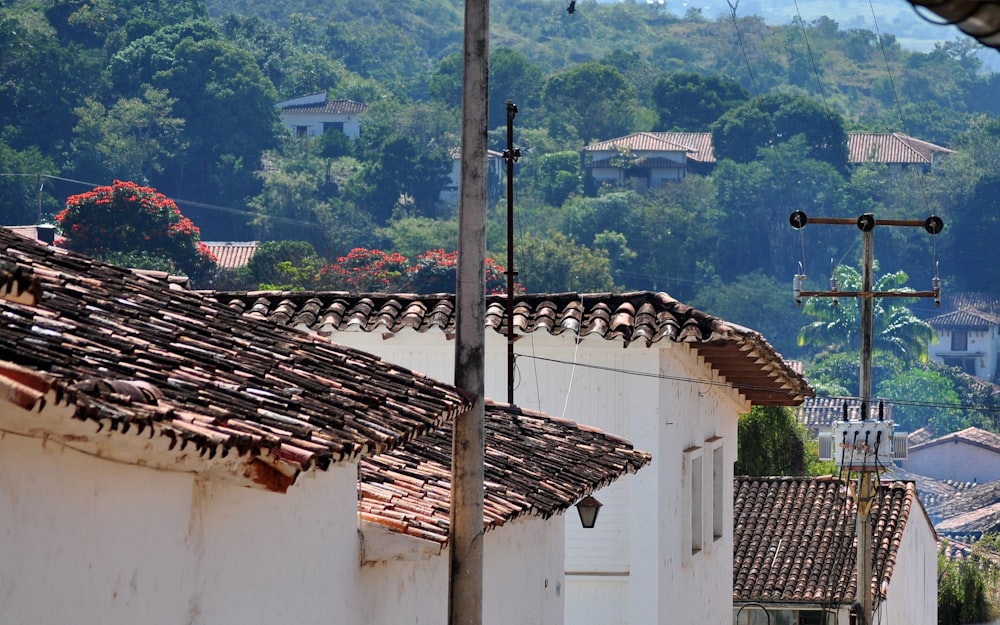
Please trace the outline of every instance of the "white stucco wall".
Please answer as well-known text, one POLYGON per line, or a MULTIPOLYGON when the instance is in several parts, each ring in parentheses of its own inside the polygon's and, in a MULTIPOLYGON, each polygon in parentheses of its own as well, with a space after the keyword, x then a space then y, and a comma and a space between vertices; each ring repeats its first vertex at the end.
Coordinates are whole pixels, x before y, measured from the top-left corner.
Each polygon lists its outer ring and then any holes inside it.
POLYGON ((323 135, 323 122, 334 123, 338 122, 343 123, 343 133, 352 139, 357 139, 360 134, 360 115, 347 115, 328 113, 301 113, 293 111, 280 111, 282 121, 292 134, 296 137, 296 127, 301 126, 307 127, 307 136, 312 137, 323 135))
POLYGON ((907 471, 941 480, 953 480, 961 482, 969 482, 986 483, 1000 478, 1000 453, 955 439, 938 444, 929 445, 922 448, 909 450, 904 466, 907 471))
POLYGON ((921 505, 915 503, 913 507, 899 547, 887 595, 874 620, 883 623, 905 623, 909 625, 937 625, 937 543, 932 527, 921 505))
POLYGON ((352 463, 302 480, 281 494, 204 481, 187 474, 158 471, 96 458, 55 444, 11 434, 0 434, 0 623, 196 624, 290 622, 321 623, 336 615, 358 615, 358 543, 356 529, 356 468, 352 463))
MULTIPOLYGON (((564 584, 563 579, 563 535, 561 519, 544 520, 538 517, 523 517, 498 529, 487 532, 484 538, 483 625, 561 625, 563 621, 564 584)), ((449 555, 445 550, 440 555, 416 561, 386 561, 365 565, 361 570, 362 606, 361 620, 353 622, 392 625, 402 624, 447 623, 449 555)))
POLYGON ((946 358, 974 358, 974 375, 985 380, 992 380, 996 374, 1000 344, 998 337, 999 328, 993 327, 988 330, 978 331, 967 331, 967 349, 963 351, 952 351, 952 329, 938 329, 936 338, 928 347, 928 354, 930 359, 936 362, 945 363, 946 358))
MULTIPOLYGON (((595 529, 582 530, 573 509, 566 515, 566 625, 629 623, 725 622, 732 619, 732 485, 738 413, 749 408, 739 395, 724 385, 698 384, 694 380, 707 380, 708 370, 685 346, 665 342, 652 348, 638 345, 623 349, 622 343, 592 337, 577 345, 572 336, 537 333, 521 337, 514 346, 517 353, 515 404, 594 426, 631 440, 637 448, 653 453, 652 465, 596 493, 604 504, 595 529), (685 449, 701 448, 705 543, 693 556, 684 534, 691 529, 689 486, 685 482, 685 449), (716 478, 722 480, 721 537, 714 539, 710 504, 716 478), (720 453, 721 475, 714 475, 713 453, 720 453)), ((453 381, 454 343, 435 330, 424 334, 406 331, 386 340, 380 333, 339 332, 330 337, 336 342, 357 347, 446 381, 453 381)), ((505 337, 487 332, 486 395, 502 402, 507 398, 505 337)))

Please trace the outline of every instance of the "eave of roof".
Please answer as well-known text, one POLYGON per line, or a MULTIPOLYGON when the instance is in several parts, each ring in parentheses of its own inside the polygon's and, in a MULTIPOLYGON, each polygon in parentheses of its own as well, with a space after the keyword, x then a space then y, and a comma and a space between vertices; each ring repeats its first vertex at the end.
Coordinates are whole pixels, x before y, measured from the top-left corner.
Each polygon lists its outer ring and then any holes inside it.
MULTIPOLYGON (((627 474, 636 472, 651 461, 650 453, 634 450, 631 443, 597 429, 513 406, 486 402, 486 448, 484 475, 484 529, 489 530, 525 515, 547 518, 563 512, 581 498, 627 474)), ((441 428, 413 440, 402 447, 362 460, 360 464, 359 515, 363 521, 386 527, 393 531, 443 545, 447 544, 449 531, 452 431, 450 423, 441 428)))
POLYGON ((138 274, 0 230, 0 257, 15 269, 0 272, 0 314, 5 319, 0 331, 0 397, 10 409, 0 414, 0 428, 81 448, 97 445, 104 451, 138 463, 133 438, 145 437, 162 458, 190 446, 187 463, 175 469, 210 471, 239 457, 246 466, 268 466, 271 476, 233 475, 245 485, 284 490, 298 472, 387 450, 435 428, 469 408, 472 403, 454 387, 388 363, 363 352, 334 345, 317 337, 242 316, 193 291, 175 288, 169 282, 138 274), (87 425, 86 440, 80 440, 79 423, 87 425))
MULTIPOLYGON (((725 321, 679 302, 665 293, 632 292, 620 294, 587 294, 573 293, 517 295, 513 304, 513 325, 516 333, 525 334, 541 331, 554 335, 566 333, 608 340, 620 340, 625 347, 636 344, 649 347, 663 340, 686 345, 704 359, 708 365, 755 405, 797 405, 814 393, 803 376, 787 363, 759 333, 725 321)), ((419 295, 413 294, 352 294, 340 292, 217 292, 215 297, 242 314, 327 335, 340 331, 357 330, 393 334, 408 329, 420 332, 436 329, 448 334, 455 332, 455 300, 452 294, 419 295)), ((499 333, 506 333, 506 296, 488 296, 485 326, 499 333)))

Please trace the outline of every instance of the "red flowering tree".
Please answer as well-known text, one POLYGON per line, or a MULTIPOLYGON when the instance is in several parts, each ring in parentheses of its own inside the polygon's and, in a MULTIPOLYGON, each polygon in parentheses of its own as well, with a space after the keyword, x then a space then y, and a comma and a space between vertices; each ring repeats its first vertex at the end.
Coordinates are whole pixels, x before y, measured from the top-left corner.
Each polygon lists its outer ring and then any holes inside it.
POLYGON ((140 186, 132 182, 115 181, 113 185, 97 187, 90 191, 69 197, 65 209, 56 215, 56 221, 60 224, 64 247, 98 258, 113 261, 123 258, 159 261, 195 279, 205 278, 216 262, 216 258, 200 240, 200 230, 190 219, 183 216, 174 202, 152 188, 140 186))
POLYGON ((354 248, 347 256, 338 258, 336 263, 328 264, 320 270, 320 287, 355 292, 388 292, 400 290, 403 286, 407 273, 408 260, 400 254, 396 253, 389 254, 380 250, 361 248, 354 248))
MULTIPOLYGON (((412 291, 419 293, 455 293, 457 277, 458 252, 445 252, 443 248, 429 251, 418 256, 417 262, 409 268, 409 283, 412 291)), ((507 285, 504 267, 487 257, 485 261, 485 289, 488 294, 500 294, 507 292, 507 285)), ((514 288, 515 292, 523 291, 521 285, 515 283, 514 288)))
MULTIPOLYGON (((356 248, 346 256, 338 258, 337 262, 325 266, 320 273, 319 288, 335 289, 356 292, 403 292, 428 293, 451 293, 455 291, 457 275, 457 252, 446 252, 442 249, 432 250, 418 256, 417 261, 411 265, 407 258, 397 253, 389 254, 380 250, 356 248)), ((506 292, 506 277, 504 268, 488 257, 485 264, 486 293, 497 294, 506 292)), ((515 292, 523 291, 521 285, 515 283, 515 292)))

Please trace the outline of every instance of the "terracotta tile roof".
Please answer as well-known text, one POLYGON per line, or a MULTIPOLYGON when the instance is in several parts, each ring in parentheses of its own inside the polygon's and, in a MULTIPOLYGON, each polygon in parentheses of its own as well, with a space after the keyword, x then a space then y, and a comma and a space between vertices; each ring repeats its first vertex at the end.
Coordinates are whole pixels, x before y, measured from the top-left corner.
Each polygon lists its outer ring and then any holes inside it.
POLYGON ((933 432, 929 429, 925 427, 922 427, 910 433, 907 438, 907 443, 909 447, 921 444, 934 438, 933 432))
POLYGON ((256 252, 260 244, 256 241, 251 241, 247 242, 203 242, 216 257, 218 266, 222 268, 237 268, 246 266, 256 252))
POLYGON ((935 154, 949 154, 954 152, 950 149, 900 133, 871 133, 853 132, 848 134, 848 159, 850 163, 873 162, 891 164, 932 164, 935 154))
POLYGON ((915 483, 922 505, 934 524, 944 519, 939 511, 941 507, 958 495, 970 489, 976 488, 978 485, 972 482, 962 482, 954 480, 941 480, 910 472, 894 464, 889 467, 883 478, 884 480, 911 481, 915 483))
POLYGON ((942 298, 941 313, 925 320, 936 328, 985 328, 1000 325, 1000 297, 991 294, 972 292, 945 293, 942 298))
POLYGON ((951 536, 970 536, 978 539, 985 533, 1000 533, 1000 479, 990 482, 973 486, 949 498, 938 506, 936 512, 942 519, 934 526, 939 533, 951 536))
MULTIPOLYGON (((636 344, 650 346, 663 340, 687 345, 705 359, 706 363, 756 405, 797 405, 814 393, 801 374, 794 371, 759 333, 725 321, 681 303, 664 293, 633 292, 621 294, 581 294, 575 293, 518 295, 514 304, 514 327, 516 333, 527 334, 538 331, 559 335, 565 332, 620 342, 625 346, 636 344)), ((392 334, 408 328, 422 333, 432 329, 447 333, 455 333, 454 296, 449 294, 422 295, 410 294, 350 294, 338 292, 219 292, 215 296, 239 313, 329 336, 334 332, 351 330, 392 334)), ((487 328, 501 334, 506 331, 506 296, 488 296, 485 323, 487 328)))
POLYGON ((909 448, 910 452, 950 443, 961 442, 986 449, 1000 454, 1000 435, 977 427, 970 427, 963 430, 932 439, 909 448))
MULTIPOLYGON (((804 426, 814 433, 824 430, 829 430, 834 422, 844 420, 844 404, 847 403, 847 419, 861 419, 861 400, 857 398, 819 397, 810 397, 805 400, 798 409, 797 414, 798 421, 804 426)), ((879 412, 879 406, 876 400, 869 408, 869 418, 878 420, 879 412)), ((885 419, 892 420, 892 403, 883 403, 883 415, 885 419)))
POLYGON ((456 389, 353 349, 336 346, 320 338, 243 316, 195 292, 53 247, 47 247, 5 231, 0 231, 0 257, 8 267, 0 275, 0 291, 9 296, 0 302, 0 397, 24 410, 7 409, 1 415, 4 430, 45 437, 76 448, 92 450, 96 445, 106 456, 119 452, 130 461, 152 464, 145 454, 158 454, 163 467, 197 471, 246 472, 236 476, 279 491, 287 487, 297 472, 393 448, 442 424, 470 406, 456 389))
POLYGON ((690 160, 709 163, 715 163, 714 150, 711 133, 657 132, 642 132, 596 143, 585 147, 583 152, 602 152, 625 149, 635 152, 685 152, 690 160))
POLYGON ((327 114, 350 115, 362 114, 366 112, 368 108, 366 104, 346 99, 340 99, 336 100, 327 100, 322 103, 315 103, 284 105, 279 108, 283 112, 288 112, 318 114, 327 114))
MULTIPOLYGON (((856 509, 846 493, 846 482, 836 478, 758 478, 740 477, 735 480, 734 511, 734 602, 792 602, 852 604, 856 602, 857 584, 855 571, 856 549, 856 509)), ((914 483, 892 482, 880 485, 871 511, 874 547, 872 589, 885 588, 891 579, 901 538, 914 506, 919 504, 914 483)))
MULTIPOLYGON (((584 496, 628 473, 633 473, 650 461, 650 454, 633 450, 631 443, 596 429, 528 410, 488 402, 486 409, 486 434, 484 524, 487 531, 525 514, 546 518, 564 511, 584 496)), ((444 545, 448 540, 450 497, 452 428, 449 423, 392 451, 364 459, 360 464, 359 509, 362 520, 444 545)))

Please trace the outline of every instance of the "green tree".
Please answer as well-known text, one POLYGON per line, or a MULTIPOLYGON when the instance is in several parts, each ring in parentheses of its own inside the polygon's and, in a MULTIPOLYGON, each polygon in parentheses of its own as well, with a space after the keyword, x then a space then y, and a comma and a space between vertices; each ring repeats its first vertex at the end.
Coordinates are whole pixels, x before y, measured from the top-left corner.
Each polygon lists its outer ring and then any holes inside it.
POLYGON ((798 476, 805 475, 807 467, 805 433, 796 420, 793 411, 787 407, 771 406, 754 406, 750 412, 740 416, 738 426, 738 456, 734 470, 737 475, 756 476, 798 476))
POLYGON ((228 277, 232 282, 230 288, 293 290, 311 289, 316 287, 324 261, 316 252, 310 243, 303 241, 267 241, 260 245, 246 266, 228 277))
POLYGON ((553 292, 600 292, 617 290, 611 271, 611 264, 606 251, 581 245, 559 232, 550 232, 542 236, 535 236, 529 233, 522 238, 514 255, 518 262, 518 278, 528 292, 538 293, 553 292))
POLYGON ((552 119, 571 126, 586 144, 595 139, 607 139, 626 134, 632 130, 637 112, 636 90, 616 68, 595 62, 587 62, 571 69, 553 74, 548 77, 543 88, 543 104, 548 116, 552 119))
MULTIPOLYGON (((208 21, 191 21, 159 29, 153 34, 134 41, 112 57, 107 70, 113 85, 125 97, 136 97, 150 86, 167 91, 174 100, 173 115, 186 121, 181 143, 185 146, 160 176, 151 177, 157 186, 185 196, 223 205, 235 205, 258 190, 257 172, 262 152, 275 146, 281 129, 274 106, 278 95, 271 82, 264 74, 251 52, 225 40, 218 26, 208 21)), ((196 208, 192 212, 214 237, 233 239, 228 216, 196 208)))
POLYGON ((184 120, 171 115, 175 99, 169 98, 165 90, 159 90, 149 87, 140 98, 121 98, 108 110, 99 102, 89 98, 75 112, 79 119, 74 131, 75 136, 74 147, 78 153, 89 154, 94 163, 93 175, 100 178, 125 179, 148 183, 150 175, 163 173, 167 163, 183 149, 182 138, 184 120))
POLYGON ((804 137, 808 158, 825 161, 841 171, 845 171, 847 162, 847 136, 841 115, 804 96, 787 93, 775 93, 747 101, 723 114, 712 126, 713 139, 717 157, 731 159, 737 162, 746 163, 758 159, 758 149, 787 142, 800 134, 804 137))
POLYGON ((33 147, 22 150, 16 150, 0 139, 0 183, 0 222, 4 225, 22 225, 40 223, 44 215, 49 213, 59 205, 49 192, 40 190, 44 180, 41 176, 54 175, 57 171, 54 163, 43 155, 38 148, 33 147), (41 203, 39 207, 39 192, 41 203))
POLYGON ((975 548, 972 557, 962 559, 957 561, 947 558, 942 548, 938 556, 938 624, 943 625, 959 625, 969 623, 981 623, 996 618, 1000 612, 1000 607, 997 603, 996 589, 1000 578, 997 567, 990 559, 982 558, 975 548))
MULTIPOLYGON (((872 345, 874 350, 882 350, 911 362, 926 362, 928 354, 928 347, 934 336, 934 330, 929 324, 915 316, 906 305, 907 298, 873 298, 873 316, 872 345)), ((859 297, 841 298, 839 305, 835 305, 832 298, 809 298, 804 305, 804 312, 817 320, 801 328, 798 340, 800 346, 809 345, 835 351, 854 350, 860 348, 861 312, 859 297)), ((873 291, 892 291, 904 293, 913 290, 902 286, 909 279, 905 272, 898 271, 881 275, 874 280, 873 291)), ((834 271, 840 290, 858 292, 862 290, 862 276, 859 271, 846 265, 839 265, 834 271)))
POLYGON ((68 198, 65 209, 56 216, 66 248, 98 258, 110 258, 116 254, 138 254, 167 261, 194 280, 204 279, 214 267, 215 259, 200 238, 200 230, 191 220, 183 216, 173 201, 149 187, 143 187, 131 182, 116 181, 113 185, 97 187, 91 191, 68 198))
POLYGON ((913 431, 922 427, 927 427, 940 435, 963 429, 968 422, 963 410, 959 408, 961 401, 950 379, 939 373, 920 368, 913 368, 893 378, 881 381, 876 389, 876 395, 893 403, 893 420, 902 430, 913 431))
POLYGON ((666 131, 707 131, 718 118, 731 109, 749 100, 749 95, 745 89, 737 83, 718 76, 705 76, 690 72, 678 72, 661 77, 656 83, 653 89, 653 99, 658 111, 659 119, 656 129, 666 131))
POLYGON ((412 137, 395 136, 382 145, 380 158, 370 169, 367 177, 369 206, 378 223, 386 223, 396 210, 401 210, 403 215, 435 216, 440 194, 450 179, 453 161, 447 150, 441 147, 421 145, 412 137))

